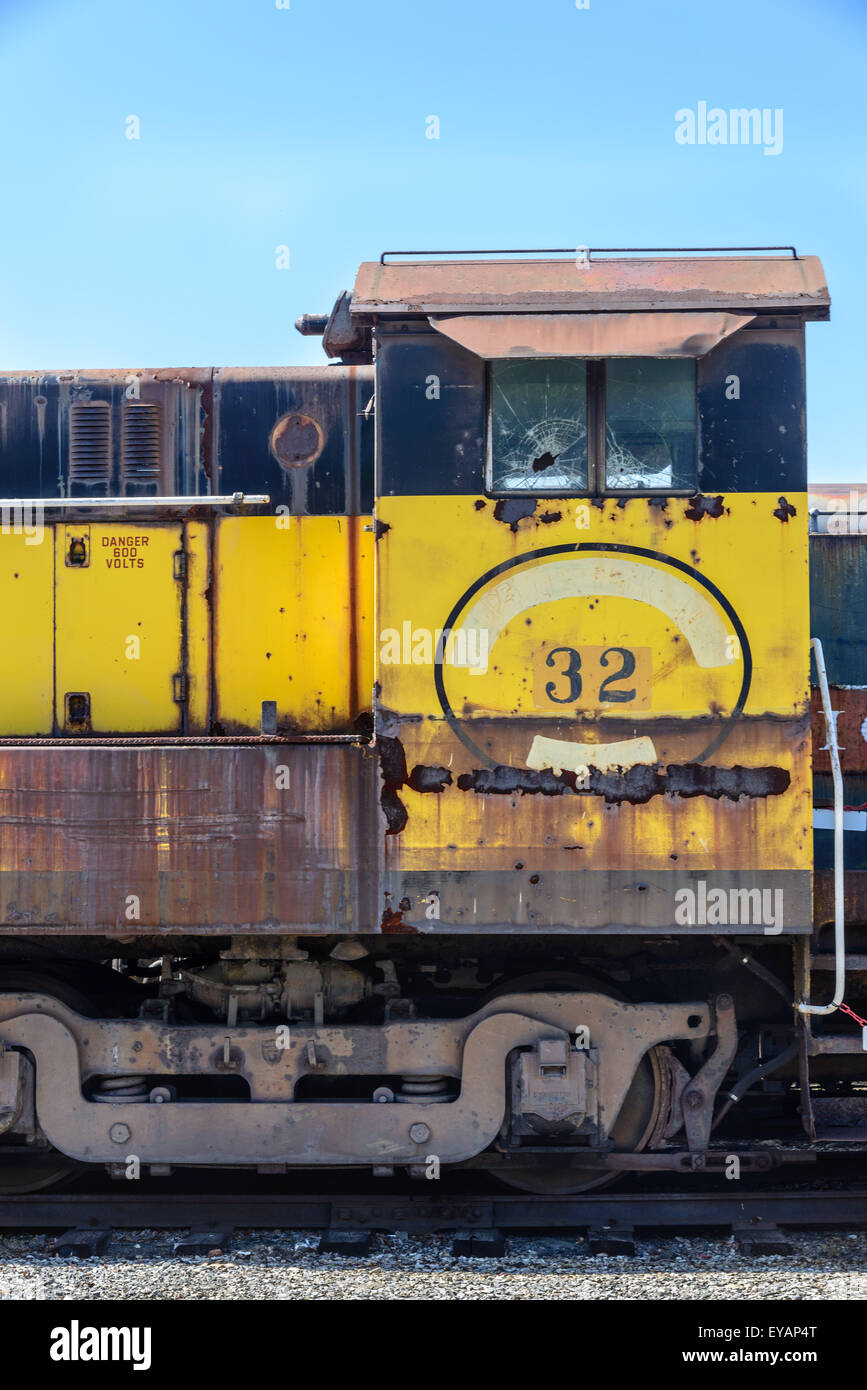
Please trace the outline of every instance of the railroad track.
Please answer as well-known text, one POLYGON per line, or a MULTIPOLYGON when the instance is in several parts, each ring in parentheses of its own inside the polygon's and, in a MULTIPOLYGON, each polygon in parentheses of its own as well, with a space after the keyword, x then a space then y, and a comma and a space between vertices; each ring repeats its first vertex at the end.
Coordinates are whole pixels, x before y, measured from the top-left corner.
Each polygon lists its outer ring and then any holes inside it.
POLYGON ((639 1229, 730 1227, 742 1245, 782 1246, 783 1227, 867 1227, 867 1185, 854 1189, 823 1191, 656 1192, 596 1194, 562 1197, 504 1194, 398 1195, 394 1194, 176 1193, 129 1195, 123 1192, 34 1194, 0 1201, 0 1229, 74 1231, 77 1241, 66 1240, 70 1253, 97 1253, 100 1237, 115 1229, 188 1229, 199 1235, 192 1245, 225 1245, 233 1229, 306 1229, 325 1233, 336 1247, 360 1247, 374 1231, 417 1233, 461 1232, 476 1242, 480 1254, 505 1231, 590 1231, 600 1250, 609 1247, 613 1253, 627 1253, 634 1232, 639 1229), (88 1233, 95 1249, 86 1251, 88 1233))

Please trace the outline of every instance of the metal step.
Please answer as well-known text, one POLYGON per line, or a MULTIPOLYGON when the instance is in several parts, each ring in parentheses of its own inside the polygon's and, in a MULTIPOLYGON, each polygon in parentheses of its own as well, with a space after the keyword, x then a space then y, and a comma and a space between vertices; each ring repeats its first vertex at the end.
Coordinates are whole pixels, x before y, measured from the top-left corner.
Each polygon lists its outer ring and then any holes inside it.
MULTIPOLYGON (((824 971, 833 971, 835 967, 835 958, 833 952, 810 955, 810 969, 824 971)), ((845 959, 845 967, 847 971, 862 972, 867 972, 867 954, 846 954, 845 959)))
POLYGON ((808 1049, 810 1056, 840 1055, 865 1055, 861 1028, 853 1023, 851 1034, 836 1034, 809 1038, 808 1049))

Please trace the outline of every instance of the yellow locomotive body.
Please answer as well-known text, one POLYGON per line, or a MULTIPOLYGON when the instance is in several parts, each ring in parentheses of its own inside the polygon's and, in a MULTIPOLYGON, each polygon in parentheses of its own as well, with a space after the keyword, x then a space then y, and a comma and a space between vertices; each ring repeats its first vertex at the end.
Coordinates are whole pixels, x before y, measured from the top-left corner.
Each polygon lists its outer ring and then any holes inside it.
POLYGON ((262 700, 272 700, 276 725, 315 733, 346 732, 360 709, 369 708, 373 666, 372 597, 373 536, 369 517, 227 515, 207 520, 136 518, 134 513, 119 520, 74 522, 47 519, 20 525, 16 535, 12 518, 2 547, 3 578, 13 599, 3 618, 8 678, 0 695, 0 729, 4 736, 48 736, 63 732, 106 736, 174 734, 207 735, 218 726, 227 733, 261 733, 262 700))
MULTIPOLYGON (((532 929, 538 910, 550 925, 674 924, 675 892, 699 878, 714 888, 771 887, 789 899, 789 930, 809 931, 812 848, 809 724, 806 497, 796 492, 787 498, 797 515, 781 525, 776 495, 747 493, 727 498, 719 518, 688 519, 689 499, 672 500, 664 508, 645 498, 606 500, 601 508, 571 501, 544 502, 513 528, 496 520, 491 498, 394 497, 379 504, 388 531, 379 544, 379 680, 382 704, 396 714, 407 766, 442 766, 451 774, 436 798, 405 790, 407 817, 388 863, 421 891, 434 870, 454 875, 441 911, 458 891, 460 920, 472 923, 470 896, 481 897, 483 881, 498 898, 500 929, 532 929), (440 664, 426 634, 448 630, 440 664), (515 904, 515 870, 521 873, 521 904, 515 904)), ((731 923, 721 905, 710 926, 731 923)))

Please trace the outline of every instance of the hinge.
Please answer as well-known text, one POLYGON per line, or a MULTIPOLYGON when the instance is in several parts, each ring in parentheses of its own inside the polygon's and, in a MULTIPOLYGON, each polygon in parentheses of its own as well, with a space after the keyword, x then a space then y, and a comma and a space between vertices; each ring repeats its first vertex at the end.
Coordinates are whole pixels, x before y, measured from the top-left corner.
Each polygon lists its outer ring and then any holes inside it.
POLYGON ((187 570, 187 552, 181 549, 173 552, 173 576, 175 580, 179 581, 186 578, 187 570))
POLYGON ((174 674, 172 678, 173 684, 173 698, 176 703, 185 703, 188 698, 188 675, 182 672, 174 674))

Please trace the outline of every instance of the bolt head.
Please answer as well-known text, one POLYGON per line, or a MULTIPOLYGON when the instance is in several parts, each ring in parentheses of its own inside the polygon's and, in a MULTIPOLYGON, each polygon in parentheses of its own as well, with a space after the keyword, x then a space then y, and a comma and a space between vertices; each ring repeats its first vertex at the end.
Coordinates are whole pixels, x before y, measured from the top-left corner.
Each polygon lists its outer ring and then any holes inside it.
POLYGON ((416 1122, 410 1126, 409 1136, 412 1141, 420 1144, 426 1142, 430 1137, 431 1132, 429 1127, 423 1122, 416 1122))
POLYGON ((127 1142, 131 1136, 131 1132, 128 1126, 123 1123, 116 1123, 111 1126, 109 1132, 109 1136, 112 1141, 117 1144, 121 1144, 127 1142))
POLYGON ((697 1110, 702 1107, 704 1099, 702 1093, 697 1090, 687 1090, 683 1096, 683 1106, 687 1109, 692 1111, 697 1110))

